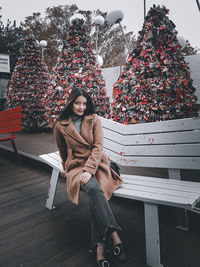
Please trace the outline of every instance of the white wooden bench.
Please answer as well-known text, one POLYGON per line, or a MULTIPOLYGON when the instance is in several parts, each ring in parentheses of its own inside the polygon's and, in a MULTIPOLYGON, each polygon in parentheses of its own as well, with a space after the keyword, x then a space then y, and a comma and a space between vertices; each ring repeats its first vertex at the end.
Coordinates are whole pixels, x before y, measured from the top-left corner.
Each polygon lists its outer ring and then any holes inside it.
MULTIPOLYGON (((182 181, 180 169, 185 169, 200 170, 200 118, 193 118, 133 125, 124 125, 102 118, 104 133, 104 148, 107 155, 120 165, 127 166, 162 168, 168 168, 169 179, 153 177, 130 175, 121 175, 123 182, 122 186, 114 192, 114 196, 138 200, 144 202, 145 220, 146 252, 146 259, 149 266, 155 267, 162 266, 160 259, 160 243, 159 228, 158 205, 164 205, 191 210, 199 212, 198 204, 200 201, 200 183, 189 181, 182 181)), ((62 168, 61 161, 58 152, 42 155, 41 158, 50 165, 53 169, 50 183, 49 196, 46 203, 46 207, 51 210, 54 206, 53 205, 56 189, 59 173, 62 168)))

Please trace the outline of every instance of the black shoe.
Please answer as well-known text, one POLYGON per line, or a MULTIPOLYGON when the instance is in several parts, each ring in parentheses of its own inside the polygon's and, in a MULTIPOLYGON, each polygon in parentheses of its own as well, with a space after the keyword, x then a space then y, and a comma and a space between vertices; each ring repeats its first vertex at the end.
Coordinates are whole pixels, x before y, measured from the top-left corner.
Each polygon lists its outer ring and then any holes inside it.
POLYGON ((127 261, 127 257, 124 247, 122 243, 120 243, 116 245, 113 250, 114 255, 120 262, 125 263, 127 261))
POLYGON ((97 267, 110 267, 110 266, 109 262, 105 259, 102 259, 97 262, 97 267))

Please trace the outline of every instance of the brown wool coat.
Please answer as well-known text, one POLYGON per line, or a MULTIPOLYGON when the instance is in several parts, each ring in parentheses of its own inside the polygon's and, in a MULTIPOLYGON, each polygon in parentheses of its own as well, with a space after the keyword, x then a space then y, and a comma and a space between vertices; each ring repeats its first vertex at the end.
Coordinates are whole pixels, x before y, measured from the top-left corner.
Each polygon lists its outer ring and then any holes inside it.
POLYGON ((100 185, 107 199, 110 199, 113 193, 117 187, 119 187, 122 182, 121 178, 113 171, 114 179, 111 174, 110 165, 110 160, 107 155, 103 151, 103 130, 100 118, 95 113, 90 115, 84 116, 81 126, 81 135, 77 132, 71 119, 71 118, 57 122, 54 128, 54 137, 63 163, 63 167, 65 171, 66 177, 66 185, 67 191, 69 198, 73 203, 78 204, 79 195, 80 187, 79 177, 82 172, 86 171, 92 174, 96 178, 100 185))

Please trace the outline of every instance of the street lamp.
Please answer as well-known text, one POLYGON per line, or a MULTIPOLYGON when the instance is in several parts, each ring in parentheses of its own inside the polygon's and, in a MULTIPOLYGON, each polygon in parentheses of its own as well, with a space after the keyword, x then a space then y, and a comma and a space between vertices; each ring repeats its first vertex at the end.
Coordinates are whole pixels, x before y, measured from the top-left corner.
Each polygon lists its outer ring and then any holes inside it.
POLYGON ((104 22, 103 18, 99 16, 100 17, 97 17, 94 21, 95 26, 96 30, 96 54, 98 54, 98 39, 99 27, 103 25, 104 23, 104 22))
POLYGON ((47 41, 43 40, 42 39, 39 43, 40 47, 41 45, 42 53, 42 60, 44 57, 44 49, 45 49, 47 45, 47 41))
POLYGON ((86 19, 85 18, 82 14, 78 13, 74 13, 76 14, 72 15, 69 19, 71 25, 72 21, 77 20, 75 19, 80 19, 81 21, 81 19, 85 22, 86 19))
POLYGON ((122 27, 121 24, 122 19, 123 21, 124 16, 123 12, 120 10, 114 10, 107 14, 107 18, 106 19, 110 25, 113 25, 117 23, 119 24, 121 31, 125 40, 125 42, 127 46, 129 52, 130 54, 130 47, 128 43, 122 27))
POLYGON ((146 0, 144 0, 144 18, 145 20, 146 12, 146 0))
POLYGON ((103 60, 101 56, 99 55, 98 54, 99 50, 98 52, 98 41, 99 27, 101 27, 104 23, 104 21, 102 17, 100 16, 98 16, 94 21, 95 26, 96 30, 96 58, 97 62, 101 68, 102 64, 103 66, 103 60))
POLYGON ((196 0, 197 6, 199 10, 200 13, 200 7, 199 0, 196 0))
POLYGON ((177 38, 178 42, 181 47, 181 51, 182 50, 184 49, 186 45, 186 41, 184 37, 180 36, 177 36, 177 38))

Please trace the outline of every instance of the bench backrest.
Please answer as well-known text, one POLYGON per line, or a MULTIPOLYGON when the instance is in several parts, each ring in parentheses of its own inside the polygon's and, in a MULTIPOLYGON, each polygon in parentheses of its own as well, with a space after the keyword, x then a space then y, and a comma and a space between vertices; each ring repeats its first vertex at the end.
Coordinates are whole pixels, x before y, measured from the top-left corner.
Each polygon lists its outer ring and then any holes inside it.
POLYGON ((0 112, 0 134, 4 134, 8 133, 17 132, 22 130, 22 124, 21 120, 22 116, 21 111, 21 106, 13 108, 3 111, 0 112))
POLYGON ((199 116, 194 118, 190 118, 166 121, 129 125, 122 124, 103 118, 101 118, 104 130, 104 148, 106 153, 115 161, 121 165, 128 166, 149 167, 183 169, 200 169, 200 120, 199 116))

